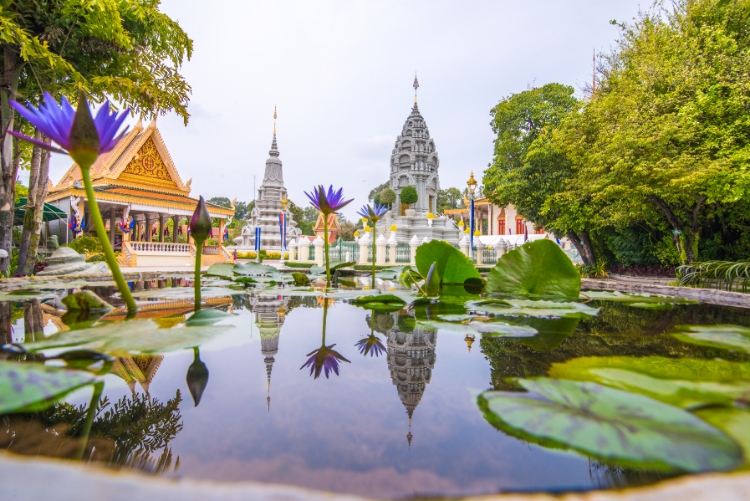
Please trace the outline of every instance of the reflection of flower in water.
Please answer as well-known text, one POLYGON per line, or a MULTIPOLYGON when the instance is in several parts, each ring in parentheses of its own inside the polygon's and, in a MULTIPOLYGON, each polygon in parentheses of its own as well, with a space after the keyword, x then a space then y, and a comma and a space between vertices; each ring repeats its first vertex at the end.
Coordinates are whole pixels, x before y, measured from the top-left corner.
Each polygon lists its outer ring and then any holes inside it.
POLYGON ((378 357, 381 354, 387 352, 385 347, 377 336, 371 334, 370 336, 359 341, 355 345, 359 350, 360 354, 366 355, 369 353, 371 357, 374 356, 378 357))
POLYGON ((332 371, 339 376, 339 360, 349 363, 351 362, 331 348, 335 347, 335 343, 329 346, 324 345, 305 356, 310 357, 300 370, 310 365, 310 375, 314 375, 314 379, 318 378, 323 370, 326 377, 329 378, 329 373, 332 371))
POLYGON ((189 390, 194 401, 195 407, 197 407, 201 399, 203 393, 207 385, 209 377, 209 372, 205 363, 200 360, 199 349, 194 347, 194 362, 189 366, 186 378, 189 390))

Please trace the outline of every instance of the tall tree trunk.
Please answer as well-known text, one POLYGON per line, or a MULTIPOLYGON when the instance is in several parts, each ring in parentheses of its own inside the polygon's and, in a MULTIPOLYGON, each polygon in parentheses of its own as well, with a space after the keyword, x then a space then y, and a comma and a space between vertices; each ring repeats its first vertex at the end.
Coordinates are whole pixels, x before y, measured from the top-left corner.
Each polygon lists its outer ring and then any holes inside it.
MULTIPOLYGON (((29 192, 26 205, 21 242, 19 248, 17 276, 31 275, 34 268, 43 220, 43 209, 48 187, 48 176, 50 155, 48 151, 35 146, 32 155, 29 183, 29 192)), ((36 131, 34 138, 49 144, 49 138, 36 131)))
POLYGON ((575 247, 582 259, 585 265, 594 266, 596 265, 596 261, 589 235, 587 231, 581 231, 577 233, 569 229, 566 233, 569 239, 575 247))
POLYGON ((15 180, 17 172, 17 163, 14 159, 14 137, 6 133, 14 127, 14 112, 9 104, 9 99, 14 96, 17 88, 21 65, 18 61, 18 54, 10 45, 3 45, 3 70, 0 88, 0 224, 0 248, 8 252, 8 257, 0 259, 0 274, 7 275, 10 263, 13 215, 15 192, 15 180))
POLYGON ((669 224, 677 231, 684 236, 684 250, 686 259, 688 263, 693 263, 696 261, 696 257, 693 251, 693 237, 690 232, 685 232, 684 227, 678 219, 668 204, 658 196, 652 194, 647 196, 662 212, 665 216, 669 224))

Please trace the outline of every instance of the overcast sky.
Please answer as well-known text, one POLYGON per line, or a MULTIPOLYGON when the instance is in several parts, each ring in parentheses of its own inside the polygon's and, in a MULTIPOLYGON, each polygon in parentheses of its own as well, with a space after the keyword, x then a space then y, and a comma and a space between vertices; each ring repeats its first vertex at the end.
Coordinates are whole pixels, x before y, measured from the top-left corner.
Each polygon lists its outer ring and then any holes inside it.
MULTIPOLYGON (((192 115, 187 128, 175 114, 159 118, 158 124, 183 180, 193 179, 192 196, 224 196, 245 201, 253 200, 253 175, 261 183, 272 136, 274 104, 278 106, 277 137, 289 197, 299 205, 307 202, 302 192, 319 183, 339 185, 355 202, 343 212, 351 219, 371 188, 388 179, 391 148, 412 107, 414 71, 419 75, 419 106, 439 152, 441 187, 464 187, 471 170, 481 174, 492 158, 493 142, 489 111, 502 97, 554 81, 571 85, 579 92, 591 79, 593 50, 608 50, 619 34, 609 20, 630 21, 639 12, 638 0, 439 1, 329 1, 163 0, 162 9, 184 28, 194 41, 194 55, 182 70, 193 90, 189 110, 192 115)), ((51 178, 57 182, 71 162, 57 154, 51 169, 51 178)))

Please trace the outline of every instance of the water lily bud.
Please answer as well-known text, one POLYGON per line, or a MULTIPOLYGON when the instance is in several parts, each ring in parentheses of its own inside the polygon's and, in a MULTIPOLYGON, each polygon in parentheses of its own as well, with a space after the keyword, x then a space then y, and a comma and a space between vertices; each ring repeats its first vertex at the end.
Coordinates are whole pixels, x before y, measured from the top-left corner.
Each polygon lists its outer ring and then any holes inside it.
POLYGON ((194 401, 194 404, 197 408, 207 384, 209 377, 209 372, 205 363, 200 360, 198 349, 195 349, 194 360, 188 369, 186 379, 189 390, 194 401))
POLYGON ((80 92, 79 99, 77 108, 70 131, 69 144, 69 154, 81 168, 90 168, 98 157, 100 148, 100 140, 95 123, 90 111, 85 95, 80 92))
POLYGON ((424 287, 425 293, 429 296, 435 296, 439 294, 440 290, 440 277, 438 272, 436 269, 436 262, 433 262, 428 272, 425 282, 424 287))
POLYGON ((209 236, 211 234, 212 224, 211 218, 207 210, 204 199, 201 195, 194 213, 190 221, 190 229, 191 235, 196 241, 201 243, 205 241, 209 236))

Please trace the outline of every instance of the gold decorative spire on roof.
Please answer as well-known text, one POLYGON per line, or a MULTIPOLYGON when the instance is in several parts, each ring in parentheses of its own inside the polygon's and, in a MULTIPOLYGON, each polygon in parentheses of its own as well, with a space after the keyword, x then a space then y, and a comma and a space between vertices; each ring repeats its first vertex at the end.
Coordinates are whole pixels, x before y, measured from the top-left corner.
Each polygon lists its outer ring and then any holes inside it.
POLYGON ((273 114, 274 122, 274 127, 273 134, 276 135, 276 121, 277 117, 276 104, 274 107, 274 116, 273 114))
POLYGON ((464 340, 465 341, 467 345, 468 351, 470 353, 472 345, 475 340, 475 336, 467 334, 464 340))

